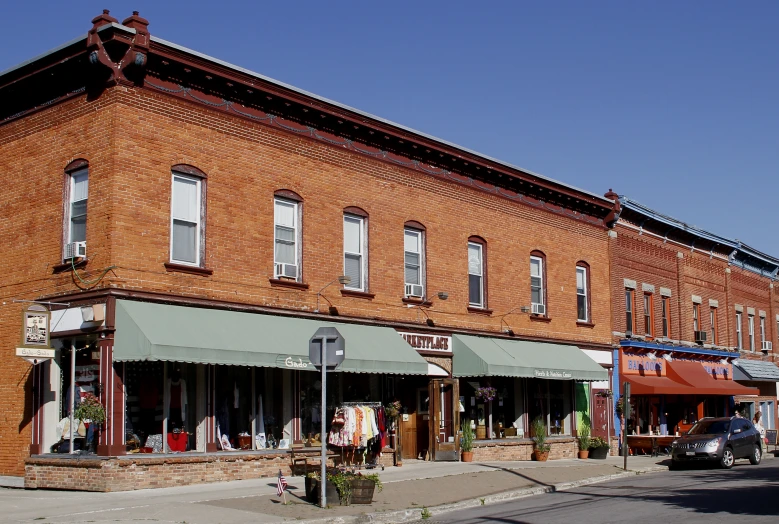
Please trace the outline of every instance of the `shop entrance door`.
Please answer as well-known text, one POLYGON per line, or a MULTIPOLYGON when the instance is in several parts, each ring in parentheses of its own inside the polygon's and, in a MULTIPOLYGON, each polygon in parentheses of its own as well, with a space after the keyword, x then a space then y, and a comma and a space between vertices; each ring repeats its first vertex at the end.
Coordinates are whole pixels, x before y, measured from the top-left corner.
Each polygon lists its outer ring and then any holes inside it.
POLYGON ((437 461, 458 461, 460 452, 459 430, 459 381, 452 379, 432 379, 429 386, 430 396, 429 410, 430 414, 430 422, 429 426, 432 460, 437 461))
POLYGON ((609 420, 609 399, 604 395, 603 397, 597 394, 608 390, 601 389, 592 389, 593 399, 593 416, 591 433, 593 437, 600 437, 606 439, 608 438, 609 420))

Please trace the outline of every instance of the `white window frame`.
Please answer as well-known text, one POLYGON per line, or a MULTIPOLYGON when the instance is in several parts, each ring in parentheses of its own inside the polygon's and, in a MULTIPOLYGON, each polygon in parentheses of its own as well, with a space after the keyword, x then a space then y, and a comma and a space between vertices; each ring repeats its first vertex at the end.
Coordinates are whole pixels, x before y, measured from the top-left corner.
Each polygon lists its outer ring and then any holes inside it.
POLYGON ((584 296, 584 304, 585 318, 579 318, 578 312, 579 308, 577 302, 577 320, 581 322, 588 322, 589 320, 588 288, 588 272, 586 267, 581 266, 577 266, 576 271, 577 277, 580 272, 583 276, 583 291, 584 292, 580 293, 577 284, 577 301, 579 296, 584 296))
POLYGON ((761 343, 761 349, 762 347, 762 342, 766 341, 765 332, 765 317, 760 316, 760 323, 761 343))
POLYGON ((544 258, 536 256, 531 256, 530 259, 531 263, 530 265, 531 271, 530 275, 531 295, 531 304, 545 305, 544 271, 544 258), (533 288, 533 278, 538 278, 540 285, 538 286, 540 290, 539 296, 540 298, 540 303, 532 302, 533 288), (539 273, 536 277, 532 274, 533 262, 538 261, 539 273))
MULTIPOLYGON (((82 175, 85 175, 87 180, 87 198, 78 200, 79 203, 82 200, 87 200, 87 206, 88 204, 89 182, 89 167, 83 167, 85 168, 78 169, 68 174, 69 178, 68 182, 69 186, 68 204, 67 211, 67 243, 73 242, 72 234, 73 226, 72 227, 73 214, 72 210, 74 204, 78 201, 74 200, 75 194, 75 178, 82 175)), ((85 209, 84 215, 85 219, 88 215, 88 211, 85 209)), ((85 237, 84 241, 86 241, 86 233, 85 237)))
POLYGON ((469 286, 469 291, 468 295, 469 299, 469 306, 479 308, 483 308, 485 305, 484 294, 484 247, 481 243, 468 241, 468 264, 469 286), (470 276, 476 276, 479 280, 479 302, 477 303, 470 301, 471 290, 470 289, 470 276), (470 249, 473 247, 478 248, 479 254, 479 273, 472 273, 470 266, 470 249))
POLYGON ((353 282, 344 285, 345 289, 360 291, 367 291, 367 247, 365 229, 366 222, 364 217, 348 213, 344 215, 344 225, 349 221, 357 222, 359 226, 359 234, 358 245, 360 249, 360 253, 351 252, 346 250, 346 232, 344 228, 344 274, 346 274, 346 260, 348 255, 355 257, 359 257, 360 261, 360 266, 361 282, 353 282))
POLYGON ((711 307, 710 310, 710 320, 711 334, 712 338, 709 344, 716 345, 718 341, 717 338, 718 323, 717 314, 717 308, 711 307))
MULTIPOLYGON (((294 264, 297 268, 295 281, 301 281, 302 271, 300 260, 301 246, 300 207, 300 203, 294 200, 278 197, 274 197, 274 216, 273 239, 273 263, 274 278, 291 278, 277 273, 277 264, 286 263, 276 261, 276 245, 279 240, 276 235, 277 221, 276 206, 281 205, 292 207, 292 214, 294 222, 292 227, 294 247, 293 251, 294 255, 294 264)), ((280 225, 281 227, 288 228, 288 226, 280 225)))
POLYGON ((694 303, 693 306, 693 324, 694 336, 695 338, 695 333, 700 331, 699 312, 700 307, 699 304, 694 303))
POLYGON ((203 210, 202 205, 202 178, 190 176, 173 171, 171 179, 171 199, 170 238, 169 242, 170 258, 171 263, 199 267, 201 264, 201 248, 202 214, 203 210), (175 189, 175 182, 176 178, 189 181, 196 183, 196 201, 198 210, 197 215, 195 238, 195 262, 176 260, 173 255, 174 227, 174 221, 178 220, 182 222, 193 223, 189 220, 186 220, 175 217, 173 211, 174 207, 175 189))
POLYGON ((743 320, 742 313, 737 311, 736 314, 736 323, 737 345, 737 349, 743 349, 743 343, 742 322, 743 320))
POLYGON ((405 292, 406 285, 420 285, 422 288, 422 298, 426 297, 426 273, 424 251, 425 253, 425 238, 424 231, 409 227, 405 227, 404 232, 404 296, 409 297, 405 292), (419 251, 417 252, 419 263, 419 278, 420 282, 418 284, 414 283, 406 282, 405 275, 406 274, 405 270, 406 266, 405 255, 407 253, 415 253, 410 251, 405 251, 405 236, 408 234, 416 235, 418 238, 418 245, 419 251))
POLYGON ((755 343, 754 320, 754 315, 748 315, 748 332, 750 348, 749 347, 750 351, 755 352, 755 343))

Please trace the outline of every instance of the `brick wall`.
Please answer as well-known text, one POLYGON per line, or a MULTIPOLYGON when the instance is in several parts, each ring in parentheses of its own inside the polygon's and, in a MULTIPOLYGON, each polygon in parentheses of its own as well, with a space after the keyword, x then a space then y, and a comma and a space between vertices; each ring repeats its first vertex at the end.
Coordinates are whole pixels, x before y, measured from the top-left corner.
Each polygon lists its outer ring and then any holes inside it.
MULTIPOLYGON (((79 97, 3 125, 0 137, 0 173, 13 180, 0 197, 0 244, 15 247, 4 256, 1 269, 0 345, 8 352, 18 343, 20 306, 11 300, 61 296, 83 289, 113 288, 146 291, 311 312, 316 306, 316 292, 342 272, 342 209, 355 205, 367 211, 371 299, 342 297, 335 286, 324 292, 343 316, 420 323, 419 313, 403 304, 403 224, 412 219, 426 226, 427 290, 449 292, 449 301, 435 301, 429 313, 439 327, 501 333, 500 314, 530 302, 529 255, 534 249, 546 253, 549 322, 534 322, 519 313, 505 319, 517 335, 567 341, 583 346, 603 347, 611 341, 608 241, 606 231, 601 227, 361 155, 164 95, 137 88, 113 87, 91 102, 79 97), (195 166, 208 174, 205 263, 214 273, 208 277, 167 271, 163 265, 169 258, 171 166, 182 163, 195 166), (117 266, 96 283, 85 286, 68 271, 54 274, 51 268, 62 260, 64 166, 78 157, 89 161, 89 197, 87 227, 88 265, 79 273, 86 281, 100 276, 104 267, 117 266), (273 193, 282 188, 303 196, 303 278, 308 290, 271 287, 273 252, 273 193), (489 315, 468 312, 467 238, 476 234, 487 241, 489 315), (592 326, 576 325, 575 265, 584 260, 591 269, 592 326)), ((4 402, 4 423, 0 428, 0 475, 21 474, 29 443, 29 365, 21 359, 3 359, 0 369, 0 393, 4 402)))
MULTIPOLYGON (((531 439, 523 439, 514 441, 507 441, 503 440, 494 442, 481 441, 475 442, 473 448, 474 456, 473 460, 477 462, 492 461, 520 461, 531 460, 534 445, 531 439)), ((568 459, 578 457, 578 445, 575 438, 556 438, 546 441, 551 447, 548 460, 568 459)))

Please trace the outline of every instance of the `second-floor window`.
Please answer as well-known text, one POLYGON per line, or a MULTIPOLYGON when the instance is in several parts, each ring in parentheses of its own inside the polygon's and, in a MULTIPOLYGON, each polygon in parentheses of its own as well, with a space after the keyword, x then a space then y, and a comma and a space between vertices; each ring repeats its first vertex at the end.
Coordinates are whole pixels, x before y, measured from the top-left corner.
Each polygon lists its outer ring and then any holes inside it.
POLYGON ((693 323, 694 339, 697 339, 697 334, 700 330, 699 319, 699 304, 693 304, 693 323))
POLYGON ((469 290, 469 306, 480 308, 484 307, 484 275, 483 252, 483 246, 475 242, 468 242, 468 268, 469 290))
POLYGON ((755 351, 755 347, 754 324, 754 315, 748 315, 748 327, 749 347, 750 351, 755 351))
POLYGON ((654 338, 653 325, 653 298, 652 294, 644 294, 644 328, 645 334, 647 338, 654 338))
POLYGON ((70 188, 69 223, 68 242, 86 242, 86 227, 88 192, 88 169, 84 168, 70 174, 70 188))
POLYGON ((274 201, 274 278, 280 277, 298 280, 300 275, 299 252, 299 202, 277 198, 274 201))
POLYGON ((367 259, 365 252, 365 220, 363 217, 346 214, 344 218, 344 275, 350 277, 350 283, 345 285, 344 288, 362 291, 366 291, 366 284, 367 280, 365 271, 367 259))
POLYGON ((761 350, 763 345, 763 344, 766 340, 765 325, 765 318, 761 316, 760 319, 760 324, 761 344, 761 350))
POLYGON ((182 175, 174 172, 172 178, 171 219, 171 262, 197 266, 200 265, 201 219, 201 179, 182 175))
POLYGON ((742 312, 736 312, 736 321, 737 349, 743 349, 742 321, 742 312))
POLYGON ((533 314, 546 315, 545 295, 544 284, 544 259, 537 256, 531 256, 530 261, 531 291, 531 311, 533 314))
POLYGON ((716 345, 718 344, 718 330, 717 325, 718 327, 717 314, 717 308, 712 307, 710 310, 711 341, 711 344, 716 345))
POLYGON ((425 296, 424 283, 424 268, 423 245, 424 239, 422 231, 414 229, 406 228, 404 232, 404 262, 405 284, 405 296, 410 297, 417 297, 421 298, 425 296))
POLYGON ((671 334, 670 323, 670 297, 662 297, 661 304, 662 328, 662 337, 670 338, 671 334))
POLYGON ((634 305, 634 291, 631 289, 625 289, 625 300, 626 322, 626 331, 632 334, 635 330, 634 305))
POLYGON ((589 285, 587 268, 582 266, 576 266, 576 275, 577 311, 577 320, 581 322, 589 322, 589 312, 588 293, 589 285))

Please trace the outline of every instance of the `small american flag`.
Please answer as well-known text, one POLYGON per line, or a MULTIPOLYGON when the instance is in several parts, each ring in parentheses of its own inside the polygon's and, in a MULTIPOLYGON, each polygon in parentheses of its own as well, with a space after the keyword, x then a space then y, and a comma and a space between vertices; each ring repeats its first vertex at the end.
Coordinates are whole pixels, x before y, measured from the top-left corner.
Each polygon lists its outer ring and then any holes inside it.
POLYGON ((277 496, 281 497, 286 489, 287 489, 287 482, 285 478, 282 474, 281 470, 279 470, 279 473, 277 483, 277 496))

